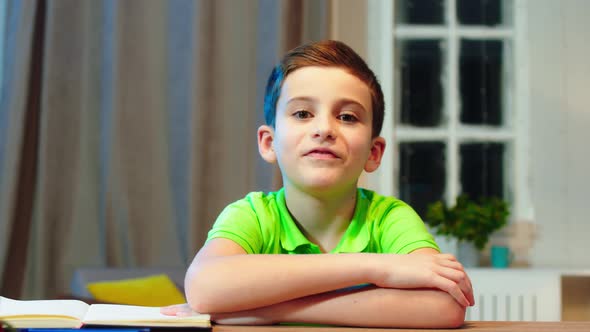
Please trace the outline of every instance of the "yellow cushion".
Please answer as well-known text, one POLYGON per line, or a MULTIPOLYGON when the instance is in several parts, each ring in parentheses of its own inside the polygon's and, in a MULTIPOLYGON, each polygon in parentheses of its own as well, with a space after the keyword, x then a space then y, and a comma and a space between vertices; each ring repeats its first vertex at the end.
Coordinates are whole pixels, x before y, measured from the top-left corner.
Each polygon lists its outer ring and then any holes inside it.
POLYGON ((166 274, 145 277, 112 281, 93 282, 87 285, 88 290, 97 301, 104 302, 133 305, 150 306, 164 306, 186 302, 184 296, 166 274))

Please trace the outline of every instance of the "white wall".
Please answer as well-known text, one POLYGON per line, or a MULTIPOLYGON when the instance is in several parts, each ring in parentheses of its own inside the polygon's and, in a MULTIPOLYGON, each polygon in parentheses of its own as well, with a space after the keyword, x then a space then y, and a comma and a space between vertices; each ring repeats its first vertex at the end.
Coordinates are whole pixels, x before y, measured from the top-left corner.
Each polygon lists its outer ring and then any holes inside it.
POLYGON ((537 237, 529 260, 533 266, 590 267, 590 177, 587 173, 590 169, 590 68, 590 40, 587 35, 590 30, 590 1, 582 0, 555 1, 551 0, 528 0, 529 54, 531 124, 531 141, 532 197, 537 228, 537 237))

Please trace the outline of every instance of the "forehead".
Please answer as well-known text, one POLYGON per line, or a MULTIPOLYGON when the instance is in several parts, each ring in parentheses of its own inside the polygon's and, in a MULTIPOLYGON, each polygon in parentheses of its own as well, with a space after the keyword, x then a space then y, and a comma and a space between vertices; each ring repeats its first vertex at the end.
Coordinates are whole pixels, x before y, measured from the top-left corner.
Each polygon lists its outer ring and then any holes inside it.
POLYGON ((367 111, 371 111, 371 95, 369 87, 362 81, 342 68, 334 67, 328 67, 308 66, 296 70, 290 73, 285 79, 282 86, 278 104, 283 105, 292 99, 304 97, 310 97, 314 99, 323 100, 351 99, 363 106, 367 111))

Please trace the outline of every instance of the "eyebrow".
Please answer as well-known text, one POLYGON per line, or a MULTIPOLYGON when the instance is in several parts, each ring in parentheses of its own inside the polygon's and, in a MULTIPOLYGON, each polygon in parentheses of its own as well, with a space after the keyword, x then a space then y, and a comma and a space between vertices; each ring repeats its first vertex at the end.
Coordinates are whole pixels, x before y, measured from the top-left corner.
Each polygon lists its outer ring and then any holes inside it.
MULTIPOLYGON (((358 106, 362 111, 367 112, 369 111, 359 102, 353 99, 347 98, 340 98, 336 103, 337 106, 341 106, 349 104, 352 104, 358 106)), ((310 97, 302 96, 300 97, 296 97, 292 98, 287 101, 286 105, 288 105, 294 102, 304 101, 305 102, 310 102, 315 103, 317 99, 310 97)))

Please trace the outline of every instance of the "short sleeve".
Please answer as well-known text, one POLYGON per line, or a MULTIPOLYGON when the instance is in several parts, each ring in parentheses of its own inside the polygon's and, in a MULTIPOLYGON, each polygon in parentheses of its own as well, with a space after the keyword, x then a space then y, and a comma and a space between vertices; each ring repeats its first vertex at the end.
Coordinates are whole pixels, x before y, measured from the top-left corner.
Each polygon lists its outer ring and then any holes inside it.
POLYGON ((433 237, 428 231, 422 220, 416 212, 408 205, 400 201, 384 216, 380 227, 382 231, 381 242, 382 253, 386 253, 407 254, 417 249, 426 248, 431 248, 440 251, 433 237))
POLYGON ((218 217, 208 235, 207 241, 216 238, 224 238, 232 240, 242 247, 248 254, 259 253, 261 250, 263 241, 259 222, 248 196, 227 206, 218 217))

